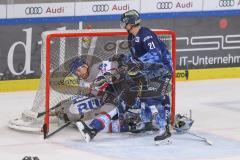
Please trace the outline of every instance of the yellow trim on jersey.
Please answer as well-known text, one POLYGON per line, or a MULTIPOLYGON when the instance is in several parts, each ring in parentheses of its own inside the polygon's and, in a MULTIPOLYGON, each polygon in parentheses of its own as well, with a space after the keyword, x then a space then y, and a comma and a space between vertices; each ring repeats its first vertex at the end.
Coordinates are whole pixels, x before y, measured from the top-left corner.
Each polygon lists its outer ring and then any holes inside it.
MULTIPOLYGON (((211 79, 230 78, 240 78, 240 67, 236 67, 232 68, 224 68, 204 69, 192 69, 188 71, 189 75, 188 80, 202 80, 211 79)), ((26 80, 8 80, 0 81, 0 92, 16 91, 29 90, 37 90, 39 85, 39 79, 28 79, 26 80)), ((178 81, 186 81, 186 71, 184 70, 177 70, 176 75, 177 78, 175 79, 178 81)), ((69 77, 64 80, 64 81, 67 85, 68 84, 68 80, 72 80, 72 77, 69 77)))

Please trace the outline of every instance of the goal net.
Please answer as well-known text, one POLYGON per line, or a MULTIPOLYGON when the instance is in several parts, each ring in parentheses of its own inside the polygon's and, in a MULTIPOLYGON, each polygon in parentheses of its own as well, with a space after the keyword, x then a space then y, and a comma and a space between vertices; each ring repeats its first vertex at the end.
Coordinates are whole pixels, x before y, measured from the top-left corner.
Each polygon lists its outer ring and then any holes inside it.
MULTIPOLYGON (((31 109, 26 110, 17 116, 9 120, 9 127, 18 130, 37 132, 41 132, 42 130, 43 124, 45 124, 45 129, 49 132, 53 132, 56 128, 60 128, 62 124, 60 120, 55 116, 51 116, 51 109, 62 104, 61 103, 67 100, 74 96, 77 96, 79 93, 77 85, 78 83, 77 79, 69 73, 69 66, 74 58, 75 56, 98 57, 95 59, 89 59, 93 63, 99 60, 107 60, 115 54, 124 54, 129 53, 127 37, 128 33, 124 30, 116 29, 87 29, 83 30, 55 31, 47 31, 42 33, 41 67, 42 73, 39 86, 31 109)), ((176 55, 176 36, 174 31, 167 30, 152 29, 164 43, 167 45, 168 49, 172 55, 174 71, 171 83, 170 100, 171 98, 171 124, 174 120, 175 110, 175 77, 176 55)))

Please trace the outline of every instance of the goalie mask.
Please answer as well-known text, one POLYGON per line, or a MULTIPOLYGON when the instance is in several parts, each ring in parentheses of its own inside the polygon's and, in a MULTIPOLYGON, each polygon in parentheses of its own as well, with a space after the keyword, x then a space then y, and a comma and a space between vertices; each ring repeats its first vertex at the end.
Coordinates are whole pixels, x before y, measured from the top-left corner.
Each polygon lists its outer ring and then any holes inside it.
POLYGON ((194 121, 192 119, 180 114, 178 114, 175 116, 174 129, 177 131, 175 132, 182 133, 187 132, 191 127, 194 121))

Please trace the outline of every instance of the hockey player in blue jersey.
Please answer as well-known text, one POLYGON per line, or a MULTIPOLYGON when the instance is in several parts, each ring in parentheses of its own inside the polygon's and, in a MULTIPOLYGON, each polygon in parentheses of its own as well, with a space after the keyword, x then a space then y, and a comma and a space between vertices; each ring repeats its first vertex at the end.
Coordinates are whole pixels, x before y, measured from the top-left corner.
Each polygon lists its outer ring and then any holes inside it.
MULTIPOLYGON (((150 29, 140 26, 141 19, 138 12, 134 10, 130 10, 122 15, 121 20, 121 27, 126 29, 129 34, 128 38, 129 46, 131 52, 130 56, 118 55, 112 59, 115 60, 122 59, 119 61, 125 61, 119 63, 127 63, 128 67, 129 75, 136 79, 141 79, 144 77, 143 81, 144 86, 140 92, 140 96, 138 100, 139 101, 137 106, 141 108, 141 114, 140 116, 143 123, 144 121, 145 127, 143 124, 142 128, 137 129, 141 131, 148 130, 149 125, 154 119, 159 129, 159 135, 154 138, 155 141, 165 140, 167 138, 171 136, 168 126, 169 115, 165 114, 170 112, 170 101, 167 92, 168 85, 170 81, 172 74, 172 63, 171 56, 167 49, 166 45, 161 41, 158 38, 150 29), (159 92, 152 94, 148 94, 148 83, 154 82, 161 83, 157 90, 159 92)), ((87 137, 88 141, 94 137, 96 133, 105 128, 105 126, 109 124, 110 119, 114 116, 110 115, 114 112, 110 112, 111 114, 104 115, 92 121, 90 127, 85 124, 80 122, 79 125, 81 129, 83 137, 87 137)), ((113 115, 117 113, 115 111, 113 115)))
MULTIPOLYGON (((133 68, 138 68, 137 78, 139 73, 145 78, 145 84, 146 86, 150 83, 155 81, 160 83, 159 92, 155 94, 140 97, 140 101, 142 108, 142 118, 146 123, 154 119, 159 127, 159 135, 155 137, 155 141, 163 140, 171 136, 168 125, 169 125, 169 115, 166 114, 170 112, 170 102, 167 89, 172 76, 173 69, 171 56, 166 46, 157 36, 154 32, 147 28, 140 25, 141 21, 139 13, 135 10, 131 10, 126 12, 121 16, 121 20, 120 24, 122 28, 126 29, 129 34, 128 36, 129 48, 131 53, 129 62, 133 64, 138 64, 129 70, 137 70, 133 68), (151 112, 149 117, 149 109, 151 112)), ((144 87, 146 91, 150 91, 148 87, 144 87)))

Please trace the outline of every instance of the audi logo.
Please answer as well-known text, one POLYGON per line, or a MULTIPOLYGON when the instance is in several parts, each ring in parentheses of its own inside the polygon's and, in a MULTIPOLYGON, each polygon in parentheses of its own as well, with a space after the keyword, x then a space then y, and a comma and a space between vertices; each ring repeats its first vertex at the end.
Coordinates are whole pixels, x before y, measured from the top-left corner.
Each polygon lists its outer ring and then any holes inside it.
POLYGON ((25 14, 28 15, 39 15, 43 13, 43 11, 42 7, 27 7, 25 10, 25 14))
POLYGON ((172 9, 173 7, 173 3, 171 2, 157 2, 157 7, 156 5, 157 9, 172 9))
POLYGON ((105 4, 101 4, 99 5, 93 5, 92 7, 92 11, 95 12, 107 12, 109 9, 109 5, 105 4))
POLYGON ((235 2, 234 0, 220 0, 219 2, 219 6, 222 7, 230 7, 234 6, 235 2))

